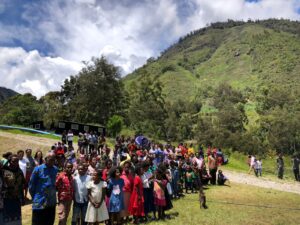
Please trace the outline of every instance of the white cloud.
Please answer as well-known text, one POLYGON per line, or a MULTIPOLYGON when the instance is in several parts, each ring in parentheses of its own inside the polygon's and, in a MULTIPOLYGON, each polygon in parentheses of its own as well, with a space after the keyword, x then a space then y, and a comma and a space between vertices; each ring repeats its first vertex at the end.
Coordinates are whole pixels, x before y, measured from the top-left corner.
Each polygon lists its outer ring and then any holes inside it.
POLYGON ((286 18, 298 20, 300 17, 296 10, 300 7, 300 0, 263 0, 256 2, 247 2, 243 0, 144 0, 137 1, 127 0, 73 0, 67 1, 53 0, 36 3, 30 3, 25 7, 22 17, 30 26, 20 25, 21 26, 0 24, 0 43, 11 43, 14 38, 20 39, 30 49, 39 49, 39 44, 50 45, 52 51, 46 53, 55 57, 44 57, 37 51, 31 51, 27 52, 22 49, 6 48, 7 54, 0 53, 0 65, 5 61, 5 67, 1 66, 0 70, 5 70, 4 86, 16 89, 21 92, 28 91, 40 94, 57 88, 60 82, 72 73, 76 73, 80 69, 81 61, 88 61, 94 56, 99 57, 102 53, 112 62, 122 68, 123 74, 127 74, 143 64, 149 57, 158 56, 161 51, 177 40, 181 36, 193 30, 198 29, 211 22, 222 21, 229 19, 246 19, 286 18), (51 81, 52 76, 56 77, 51 81), (18 58, 21 53, 22 58, 18 58))
POLYGON ((82 68, 82 64, 80 63, 69 61, 59 57, 54 58, 48 57, 42 57, 37 50, 27 52, 21 48, 14 48, 0 47, 0 78, 1 82, 0 86, 5 86, 13 89, 18 92, 23 93, 29 92, 39 97, 40 97, 50 90, 60 90, 60 86, 65 78, 70 75, 75 74, 82 68))

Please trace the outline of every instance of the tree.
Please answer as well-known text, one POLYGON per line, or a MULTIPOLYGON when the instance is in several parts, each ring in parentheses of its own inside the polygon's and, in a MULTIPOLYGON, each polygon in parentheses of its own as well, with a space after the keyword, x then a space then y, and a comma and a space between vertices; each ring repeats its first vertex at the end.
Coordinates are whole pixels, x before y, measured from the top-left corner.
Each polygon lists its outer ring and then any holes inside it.
POLYGON ((110 135, 110 136, 115 137, 121 132, 123 125, 123 118, 121 116, 115 115, 111 117, 110 117, 107 124, 107 128, 110 135))
POLYGON ((43 120, 45 127, 50 128, 57 122, 60 120, 62 120, 66 119, 66 112, 65 108, 62 103, 62 97, 61 92, 55 91, 53 92, 48 92, 44 97, 43 95, 39 101, 42 105, 43 116, 43 120))
POLYGON ((42 118, 42 105, 38 102, 36 97, 28 93, 28 94, 21 95, 17 95, 7 99, 0 107, 0 122, 6 124, 16 124, 26 126, 28 126, 35 121, 41 120, 42 118))
POLYGON ((151 79, 149 75, 145 71, 145 74, 140 78, 140 82, 131 84, 131 88, 129 88, 133 91, 129 93, 130 99, 128 111, 128 115, 130 120, 131 127, 139 133, 147 134, 156 138, 159 137, 167 138, 167 131, 164 124, 167 114, 165 107, 165 101, 162 92, 162 84, 157 80, 151 79))
POLYGON ((90 63, 86 63, 86 67, 82 69, 78 75, 69 77, 70 79, 65 80, 64 84, 62 87, 62 96, 63 104, 66 105, 67 117, 68 119, 86 123, 90 122, 95 123, 105 124, 112 115, 119 114, 124 108, 124 90, 122 82, 120 80, 120 75, 119 68, 109 63, 103 56, 99 59, 94 57, 90 63))

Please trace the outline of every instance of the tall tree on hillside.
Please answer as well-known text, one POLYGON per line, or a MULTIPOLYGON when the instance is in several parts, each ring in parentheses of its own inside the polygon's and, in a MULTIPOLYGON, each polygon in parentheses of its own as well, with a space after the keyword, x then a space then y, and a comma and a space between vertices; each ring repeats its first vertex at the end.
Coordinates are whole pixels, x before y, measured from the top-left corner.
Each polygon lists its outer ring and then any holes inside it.
POLYGON ((49 92, 45 95, 41 97, 42 98, 38 101, 42 104, 43 118, 44 125, 48 128, 51 128, 54 124, 60 120, 66 119, 66 110, 62 103, 62 97, 61 92, 55 91, 53 92, 49 92))
POLYGON ((74 120, 80 122, 85 122, 105 124, 111 116, 122 113, 120 112, 124 107, 124 90, 122 82, 120 80, 120 73, 119 68, 110 63, 103 57, 99 58, 93 58, 91 62, 86 64, 85 68, 83 68, 79 74, 68 79, 66 79, 62 88, 62 94, 63 104, 66 105, 67 112, 67 116, 70 120, 74 120))
POLYGON ((133 90, 130 94, 130 101, 129 105, 128 114, 131 124, 131 125, 138 133, 142 133, 157 137, 161 137, 165 138, 167 135, 166 129, 164 125, 164 122, 167 117, 167 115, 165 107, 165 103, 162 92, 162 87, 161 83, 157 80, 151 79, 148 74, 144 74, 140 79, 138 84, 134 82, 131 86, 130 90, 133 90))

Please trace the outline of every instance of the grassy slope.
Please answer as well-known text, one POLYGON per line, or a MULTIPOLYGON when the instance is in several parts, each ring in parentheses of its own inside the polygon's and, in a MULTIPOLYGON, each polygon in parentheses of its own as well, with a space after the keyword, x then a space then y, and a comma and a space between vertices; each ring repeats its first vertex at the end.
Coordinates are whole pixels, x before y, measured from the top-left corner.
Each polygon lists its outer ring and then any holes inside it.
MULTIPOLYGON (((209 29, 203 34, 194 35, 187 38, 182 42, 169 49, 166 53, 157 60, 143 67, 153 76, 158 76, 164 85, 164 92, 169 100, 174 100, 179 98, 188 99, 195 95, 199 88, 214 86, 225 81, 242 90, 248 87, 254 90, 263 85, 270 85, 279 84, 296 90, 299 86, 299 80, 300 42, 300 38, 290 33, 280 32, 266 28, 258 24, 244 24, 246 25, 223 29, 209 29), (167 70, 164 69, 172 67, 167 70)), ((125 87, 129 89, 130 83, 139 79, 139 73, 142 73, 142 68, 124 78, 125 87)))

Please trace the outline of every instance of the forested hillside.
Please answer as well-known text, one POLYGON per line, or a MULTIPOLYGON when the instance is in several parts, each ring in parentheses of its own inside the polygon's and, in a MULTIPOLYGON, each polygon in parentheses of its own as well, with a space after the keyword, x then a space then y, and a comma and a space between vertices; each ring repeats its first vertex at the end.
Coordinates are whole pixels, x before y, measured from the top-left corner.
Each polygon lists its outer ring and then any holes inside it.
POLYGON ((214 23, 207 27, 190 33, 161 53, 158 58, 150 58, 145 65, 122 79, 118 68, 103 58, 91 60, 78 74, 66 79, 60 91, 48 93, 39 100, 30 94, 14 96, 0 106, 0 123, 27 125, 34 120, 42 119, 47 127, 61 119, 72 121, 107 125, 110 134, 118 134, 122 128, 126 127, 138 134, 144 134, 154 139, 174 141, 196 140, 201 145, 211 145, 223 148, 229 148, 246 153, 271 153, 280 152, 292 154, 300 150, 300 23, 286 20, 269 20, 261 21, 229 21, 225 23, 214 23))

